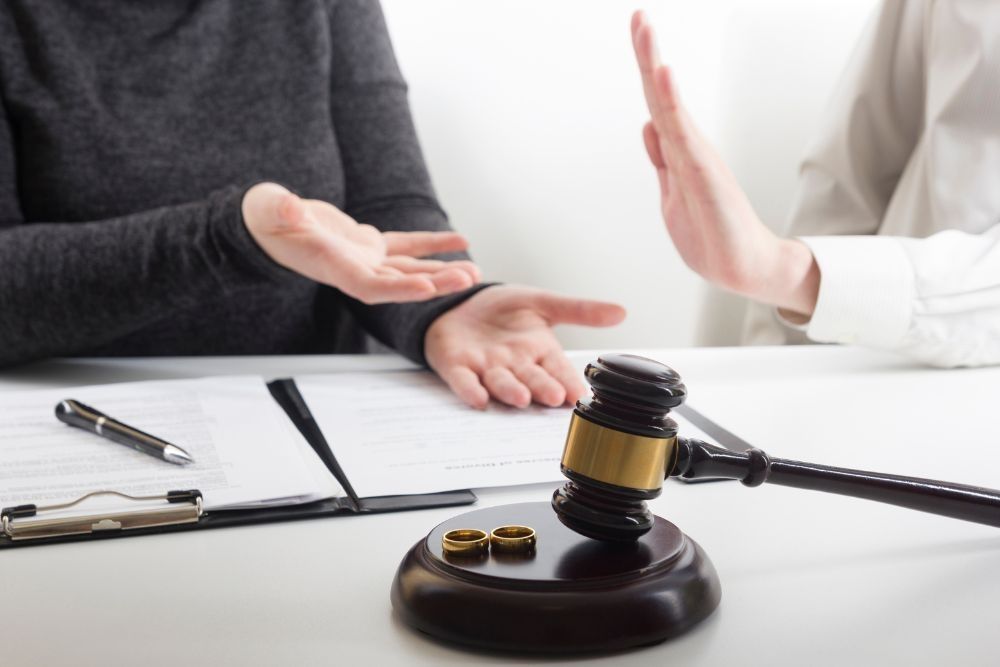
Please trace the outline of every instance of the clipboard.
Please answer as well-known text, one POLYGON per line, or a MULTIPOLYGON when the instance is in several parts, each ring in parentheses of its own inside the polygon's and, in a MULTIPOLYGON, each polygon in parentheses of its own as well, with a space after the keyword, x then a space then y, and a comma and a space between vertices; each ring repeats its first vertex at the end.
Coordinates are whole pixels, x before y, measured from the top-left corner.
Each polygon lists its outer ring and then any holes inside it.
POLYGON ((96 490, 70 502, 43 506, 27 504, 0 509, 0 550, 28 546, 237 526, 256 525, 273 522, 321 518, 349 514, 368 514, 467 505, 478 499, 470 489, 437 493, 360 498, 356 493, 292 379, 278 379, 267 384, 269 392, 344 490, 345 496, 287 506, 204 511, 200 490, 166 490, 163 495, 133 496, 113 490, 96 490), (109 496, 121 501, 121 507, 110 511, 69 517, 46 518, 51 514, 66 510, 96 496, 109 496), (134 503, 153 504, 137 511, 134 503))

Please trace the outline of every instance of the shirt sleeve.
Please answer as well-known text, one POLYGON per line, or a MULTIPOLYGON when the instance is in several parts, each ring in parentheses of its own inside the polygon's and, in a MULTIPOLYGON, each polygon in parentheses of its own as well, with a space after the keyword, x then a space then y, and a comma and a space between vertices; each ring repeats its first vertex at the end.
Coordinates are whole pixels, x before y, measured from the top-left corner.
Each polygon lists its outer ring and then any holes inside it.
POLYGON ((922 239, 890 237, 822 237, 802 239, 811 249, 822 273, 817 307, 807 329, 808 336, 817 342, 849 343, 899 351, 924 363, 944 367, 973 366, 1000 364, 1000 223, 981 235, 950 230, 922 239))
POLYGON ((240 290, 263 281, 283 282, 300 279, 270 260, 248 234, 241 215, 242 188, 234 187, 217 191, 203 200, 102 221, 24 223, 17 194, 17 172, 14 136, 0 100, 0 367, 55 356, 74 355, 108 343, 199 302, 202 298, 240 290))
MULTIPOLYGON (((424 161, 409 108, 406 85, 399 70, 379 3, 371 0, 334 0, 331 4, 331 111, 344 169, 346 193, 345 212, 360 222, 370 224, 384 231, 450 230, 447 217, 437 201, 424 161)), ((423 344, 425 331, 435 318, 486 286, 480 285, 461 293, 426 302, 369 306, 348 298, 347 305, 362 325, 377 338, 418 363, 424 363, 423 344)), ((447 259, 468 258, 463 252, 439 257, 447 259)))
MULTIPOLYGON (((924 48, 926 13, 929 0, 883 0, 862 35, 832 95, 821 130, 808 148, 800 167, 799 179, 785 230, 787 236, 814 237, 819 235, 867 235, 877 233, 894 192, 920 138, 925 90, 924 48)), ((750 303, 744 325, 744 341, 759 344, 808 343, 803 327, 792 325, 769 305, 750 303)), ((865 284, 865 271, 889 271, 888 263, 881 267, 852 260, 837 275, 857 271, 857 284, 865 284)), ((824 252, 829 253, 824 280, 834 273, 835 250, 826 250, 825 246, 841 247, 836 241, 824 245, 824 252)), ((876 241, 857 252, 877 252, 895 244, 876 241)), ((849 297, 876 306, 873 295, 863 290, 849 297)), ((884 253, 899 258, 890 249, 884 253)))

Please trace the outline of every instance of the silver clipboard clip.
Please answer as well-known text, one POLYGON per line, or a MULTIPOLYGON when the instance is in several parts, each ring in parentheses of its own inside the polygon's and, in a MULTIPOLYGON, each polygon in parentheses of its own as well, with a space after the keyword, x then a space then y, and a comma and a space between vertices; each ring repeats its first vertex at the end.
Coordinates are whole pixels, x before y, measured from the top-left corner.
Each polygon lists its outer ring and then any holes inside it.
POLYGON ((49 538, 142 528, 174 525, 198 522, 203 514, 202 493, 197 490, 170 491, 163 495, 143 496, 134 496, 114 491, 98 491, 87 494, 71 502, 45 506, 30 504, 4 508, 0 514, 0 523, 3 535, 13 541, 49 538), (80 516, 45 519, 39 518, 39 514, 72 508, 90 498, 105 495, 116 496, 130 501, 141 502, 164 501, 163 506, 152 507, 141 511, 125 510, 80 516))

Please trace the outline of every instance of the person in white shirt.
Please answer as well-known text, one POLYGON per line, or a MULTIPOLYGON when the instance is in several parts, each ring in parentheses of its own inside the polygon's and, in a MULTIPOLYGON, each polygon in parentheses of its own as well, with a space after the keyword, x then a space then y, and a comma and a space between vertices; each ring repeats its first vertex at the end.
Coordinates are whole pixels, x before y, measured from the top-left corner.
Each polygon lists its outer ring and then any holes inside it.
POLYGON ((733 175, 695 126, 680 101, 669 68, 659 62, 652 28, 641 11, 633 17, 632 35, 651 118, 644 130, 645 145, 660 180, 663 213, 670 235, 687 264, 709 281, 771 307, 753 312, 747 327, 748 343, 791 343, 798 328, 816 342, 849 343, 894 350, 931 365, 951 367, 1000 364, 1000 3, 977 0, 884 0, 851 60, 831 106, 828 125, 804 160, 798 192, 785 239, 774 234, 760 221, 733 175))

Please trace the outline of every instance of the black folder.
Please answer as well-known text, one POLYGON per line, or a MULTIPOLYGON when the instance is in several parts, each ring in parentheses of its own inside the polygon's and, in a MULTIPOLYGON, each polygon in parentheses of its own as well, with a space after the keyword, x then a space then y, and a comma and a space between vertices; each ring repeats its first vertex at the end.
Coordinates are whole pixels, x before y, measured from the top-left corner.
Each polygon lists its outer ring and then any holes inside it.
MULTIPOLYGON (((220 527, 254 525, 262 523, 336 516, 346 514, 368 514, 473 504, 477 498, 469 489, 439 493, 359 498, 292 379, 279 379, 267 384, 270 393, 342 487, 346 495, 304 504, 261 508, 201 511, 201 494, 196 490, 168 490, 163 496, 138 498, 117 494, 127 500, 163 500, 162 515, 152 512, 146 518, 150 525, 131 526, 119 516, 103 518, 93 522, 87 532, 26 539, 12 539, 7 533, 8 522, 12 525, 20 518, 33 517, 43 509, 32 505, 4 508, 2 513, 3 529, 0 533, 0 549, 24 546, 186 531, 220 527)), ((63 520, 68 524, 80 520, 63 520)), ((139 520, 144 517, 133 512, 139 520)))

